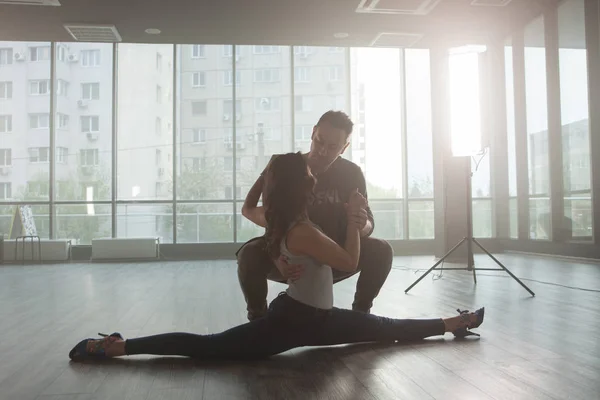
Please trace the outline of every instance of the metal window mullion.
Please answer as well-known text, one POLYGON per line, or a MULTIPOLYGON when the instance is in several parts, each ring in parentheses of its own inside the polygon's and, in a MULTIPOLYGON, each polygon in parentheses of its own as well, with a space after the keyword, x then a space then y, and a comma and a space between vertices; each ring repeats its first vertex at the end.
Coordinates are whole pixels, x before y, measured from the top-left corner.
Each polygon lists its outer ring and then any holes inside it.
POLYGON ((408 239, 409 235, 408 190, 408 155, 407 110, 406 75, 406 54, 405 49, 399 49, 400 61, 400 69, 399 67, 400 81, 401 132, 402 172, 402 196, 404 200, 402 203, 403 221, 403 239, 408 239))
POLYGON ((118 101, 118 47, 117 43, 113 43, 112 50, 112 131, 112 153, 111 157, 112 167, 111 175, 112 179, 111 202, 111 236, 116 239, 117 236, 117 183, 118 156, 117 135, 118 115, 117 111, 118 101))
POLYGON ((291 138, 290 136, 291 144, 291 151, 294 152, 295 150, 295 134, 296 136, 295 128, 296 130, 295 121, 295 81, 296 77, 295 72, 294 46, 290 46, 290 68, 291 72, 290 77, 290 97, 291 133, 291 138))
POLYGON ((173 44, 173 59, 172 66, 173 64, 172 76, 173 80, 172 85, 173 85, 172 92, 172 133, 172 175, 171 179, 172 185, 172 239, 174 244, 177 243, 177 212, 176 208, 177 204, 177 160, 177 135, 176 133, 178 128, 177 119, 177 98, 178 94, 177 87, 177 78, 178 58, 177 45, 173 44))
POLYGON ((544 32, 546 52, 546 76, 547 94, 548 142, 549 188, 551 223, 551 230, 550 241, 563 241, 561 232, 563 223, 564 207, 563 163, 561 121, 560 84, 559 61, 559 33, 558 10, 555 6, 546 10, 544 14, 544 32))
POLYGON ((523 28, 513 36, 512 50, 513 54, 513 75, 514 97, 515 142, 515 153, 517 177, 517 202, 518 224, 518 239, 525 240, 529 240, 529 178, 527 124, 526 108, 525 75, 524 34, 523 28))
POLYGON ((237 107, 236 103, 237 97, 237 67, 236 63, 237 45, 231 45, 232 47, 232 91, 232 165, 232 180, 233 188, 232 192, 233 202, 233 242, 237 244, 237 178, 236 180, 237 170, 236 160, 237 152, 237 136, 236 132, 237 126, 237 107))
POLYGON ((590 158, 590 170, 591 174, 590 191, 592 202, 592 236, 595 244, 600 246, 600 128, 600 19, 600 6, 597 0, 585 0, 584 4, 585 10, 585 37, 587 53, 587 62, 589 110, 589 132, 590 158))
MULTIPOLYGON (((344 52, 345 60, 346 99, 346 106, 349 115, 352 115, 352 103, 351 99, 352 95, 351 69, 351 60, 350 47, 346 47, 344 52)), ((348 148, 349 153, 347 159, 352 160, 353 151, 353 147, 351 144, 348 148)))
POLYGON ((56 90, 57 86, 56 67, 56 42, 51 42, 50 51, 50 88, 49 123, 49 189, 49 239, 54 239, 54 222, 55 218, 54 201, 55 193, 54 189, 55 177, 55 132, 56 126, 55 122, 56 114, 56 90))

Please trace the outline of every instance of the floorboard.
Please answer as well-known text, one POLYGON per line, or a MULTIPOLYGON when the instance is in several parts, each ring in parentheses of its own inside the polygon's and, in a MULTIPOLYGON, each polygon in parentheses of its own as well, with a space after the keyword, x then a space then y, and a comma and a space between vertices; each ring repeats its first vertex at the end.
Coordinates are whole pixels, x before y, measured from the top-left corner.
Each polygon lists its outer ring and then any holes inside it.
MULTIPOLYGON (((596 399, 600 390, 600 293, 576 289, 600 289, 600 265, 520 255, 499 255, 500 260, 537 294, 533 299, 517 282, 501 272, 479 272, 477 286, 466 271, 446 271, 430 274, 405 295, 404 290, 434 263, 432 257, 397 257, 392 271, 371 312, 401 318, 453 316, 458 308, 486 307, 486 321, 479 331, 483 337, 460 341, 448 336, 403 345, 358 345, 294 349, 265 361, 230 363, 209 363, 174 357, 137 356, 96 364, 70 362, 66 354, 82 338, 120 331, 126 338, 180 330, 203 334, 217 332, 246 321, 243 301, 233 260, 187 262, 41 265, 7 265, 0 267, 0 355, 0 400, 41 400, 276 399, 462 399, 533 399, 596 399)), ((349 307, 353 299, 356 277, 335 285, 335 306, 349 307)), ((285 286, 269 282, 269 300, 273 299, 285 286)), ((476 266, 494 267, 489 259, 477 255, 476 266)))

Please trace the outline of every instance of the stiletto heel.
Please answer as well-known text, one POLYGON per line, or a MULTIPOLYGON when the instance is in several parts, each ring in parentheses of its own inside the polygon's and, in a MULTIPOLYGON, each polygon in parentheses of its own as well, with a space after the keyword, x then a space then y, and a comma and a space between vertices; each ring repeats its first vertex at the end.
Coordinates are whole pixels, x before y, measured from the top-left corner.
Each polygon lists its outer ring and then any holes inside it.
POLYGON ((122 336, 119 332, 115 332, 109 335, 102 333, 98 333, 103 339, 101 340, 88 338, 83 340, 76 345, 69 353, 69 358, 72 360, 99 359, 106 358, 105 349, 104 343, 105 344, 107 340, 124 340, 122 336), (87 347, 89 341, 97 341, 96 345, 92 351, 88 351, 87 347))
POLYGON ((483 307, 474 312, 477 318, 475 322, 471 324, 469 314, 471 313, 467 310, 463 310, 457 309, 457 311, 460 315, 464 322, 467 327, 460 328, 452 332, 457 338, 464 338, 468 336, 476 336, 480 337, 480 335, 476 333, 469 330, 479 327, 482 323, 484 319, 485 308, 483 307))

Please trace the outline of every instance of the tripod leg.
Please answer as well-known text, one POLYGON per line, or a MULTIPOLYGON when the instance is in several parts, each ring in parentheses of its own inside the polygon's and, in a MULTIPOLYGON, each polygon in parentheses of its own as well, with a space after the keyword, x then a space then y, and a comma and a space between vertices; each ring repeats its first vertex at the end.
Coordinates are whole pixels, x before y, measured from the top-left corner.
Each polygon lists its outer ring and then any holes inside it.
POLYGON ((455 251, 467 238, 465 237, 449 251, 439 260, 427 271, 405 290, 405 294, 406 293, 419 282, 427 275, 446 259, 449 255, 455 251))
POLYGON ((531 290, 517 277, 509 270, 498 260, 490 253, 475 239, 473 239, 473 242, 480 248, 494 261, 504 270, 515 280, 526 290, 533 296, 535 296, 535 293, 531 290))

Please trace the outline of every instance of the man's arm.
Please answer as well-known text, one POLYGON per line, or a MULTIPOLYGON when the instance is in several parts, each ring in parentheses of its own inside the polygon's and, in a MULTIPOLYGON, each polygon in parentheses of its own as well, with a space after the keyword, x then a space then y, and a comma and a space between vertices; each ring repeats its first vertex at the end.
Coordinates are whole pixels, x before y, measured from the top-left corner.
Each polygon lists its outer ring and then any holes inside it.
MULTIPOLYGON (((371 235, 374 229, 374 218, 371 210, 367 202, 365 210, 367 214, 367 221, 364 227, 361 229, 360 234, 361 237, 367 237, 371 235)), ((368 200, 366 185, 366 181, 363 173, 361 169, 357 165, 357 178, 356 176, 358 192, 363 195, 364 198, 368 200)))
POLYGON ((254 223, 262 227, 266 227, 266 220, 265 216, 264 207, 258 206, 258 202, 262 194, 264 178, 262 174, 261 174, 249 191, 242 207, 242 215, 254 223))
POLYGON ((275 156, 274 154, 269 161, 269 162, 249 191, 242 207, 242 215, 254 223, 262 227, 266 227, 266 221, 264 207, 258 206, 258 202, 260 199, 262 194, 264 181, 264 175, 275 156))

